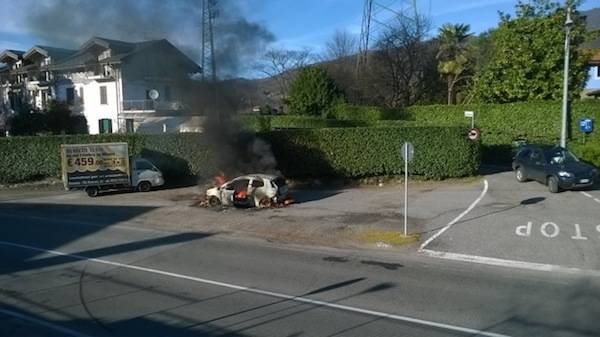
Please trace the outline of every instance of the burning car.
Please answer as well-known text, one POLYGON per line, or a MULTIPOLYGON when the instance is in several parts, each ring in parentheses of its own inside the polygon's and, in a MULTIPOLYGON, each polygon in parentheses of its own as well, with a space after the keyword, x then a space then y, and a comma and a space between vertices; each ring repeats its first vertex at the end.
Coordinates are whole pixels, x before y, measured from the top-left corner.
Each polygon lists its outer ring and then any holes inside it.
POLYGON ((255 207, 270 207, 274 205, 283 204, 287 205, 291 200, 288 196, 288 187, 284 178, 276 175, 257 174, 253 174, 239 177, 227 182, 221 183, 219 182, 218 186, 207 190, 206 193, 209 205, 214 207, 219 205, 228 206, 255 207))

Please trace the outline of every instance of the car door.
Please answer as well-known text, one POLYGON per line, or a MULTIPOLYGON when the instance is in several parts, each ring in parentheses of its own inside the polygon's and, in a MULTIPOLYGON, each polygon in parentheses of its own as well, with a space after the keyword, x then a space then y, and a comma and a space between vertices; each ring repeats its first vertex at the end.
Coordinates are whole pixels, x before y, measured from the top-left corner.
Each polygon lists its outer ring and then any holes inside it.
POLYGON ((527 174, 529 178, 545 183, 545 164, 543 152, 539 149, 532 149, 531 153, 528 160, 527 167, 527 174))

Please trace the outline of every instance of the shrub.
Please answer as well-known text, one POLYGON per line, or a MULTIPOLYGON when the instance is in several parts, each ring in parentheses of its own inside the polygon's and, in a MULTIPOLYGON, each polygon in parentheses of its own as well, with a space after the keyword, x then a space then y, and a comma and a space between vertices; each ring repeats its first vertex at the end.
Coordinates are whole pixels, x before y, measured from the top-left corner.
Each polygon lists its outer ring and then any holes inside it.
POLYGON ((291 114, 303 115, 320 116, 325 117, 329 115, 334 106, 343 100, 343 96, 333 80, 324 69, 316 67, 308 67, 299 71, 297 78, 292 84, 288 97, 290 110, 291 114))
POLYGON ((331 176, 351 178, 402 174, 404 166, 400 154, 400 148, 405 141, 411 141, 415 147, 415 160, 410 165, 410 173, 432 179, 467 176, 475 173, 479 165, 480 145, 466 139, 466 129, 455 127, 372 127, 368 128, 341 128, 274 131, 260 135, 270 141, 277 160, 279 169, 285 174, 292 177, 322 177, 331 176))

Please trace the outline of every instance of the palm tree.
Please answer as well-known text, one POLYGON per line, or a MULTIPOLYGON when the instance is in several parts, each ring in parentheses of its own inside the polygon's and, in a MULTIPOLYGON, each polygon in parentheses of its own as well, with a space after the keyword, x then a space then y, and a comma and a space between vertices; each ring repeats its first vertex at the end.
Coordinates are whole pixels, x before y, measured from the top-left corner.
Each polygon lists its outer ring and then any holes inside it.
POLYGON ((441 74, 446 75, 448 90, 448 105, 454 104, 456 99, 455 88, 456 84, 469 76, 464 76, 465 71, 468 70, 470 60, 469 49, 467 45, 468 39, 473 34, 469 33, 470 27, 468 24, 455 24, 445 23, 439 30, 438 40, 439 42, 439 50, 437 56, 438 62, 438 70, 441 74))

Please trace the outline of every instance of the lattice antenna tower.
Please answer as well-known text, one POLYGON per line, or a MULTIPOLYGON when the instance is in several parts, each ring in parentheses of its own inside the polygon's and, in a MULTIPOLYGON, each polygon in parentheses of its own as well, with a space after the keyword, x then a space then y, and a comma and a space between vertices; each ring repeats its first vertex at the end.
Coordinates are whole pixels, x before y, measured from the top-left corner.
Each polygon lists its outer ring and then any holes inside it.
POLYGON ((368 59, 369 43, 371 24, 373 4, 374 0, 364 0, 363 13, 360 38, 359 41, 359 47, 357 59, 356 70, 356 75, 358 79, 362 70, 366 66, 368 59))
POLYGON ((214 20, 218 15, 217 0, 201 0, 202 4, 202 20, 201 24, 202 32, 201 66, 202 68, 202 79, 205 80, 209 79, 214 82, 217 78, 214 42, 214 20))

